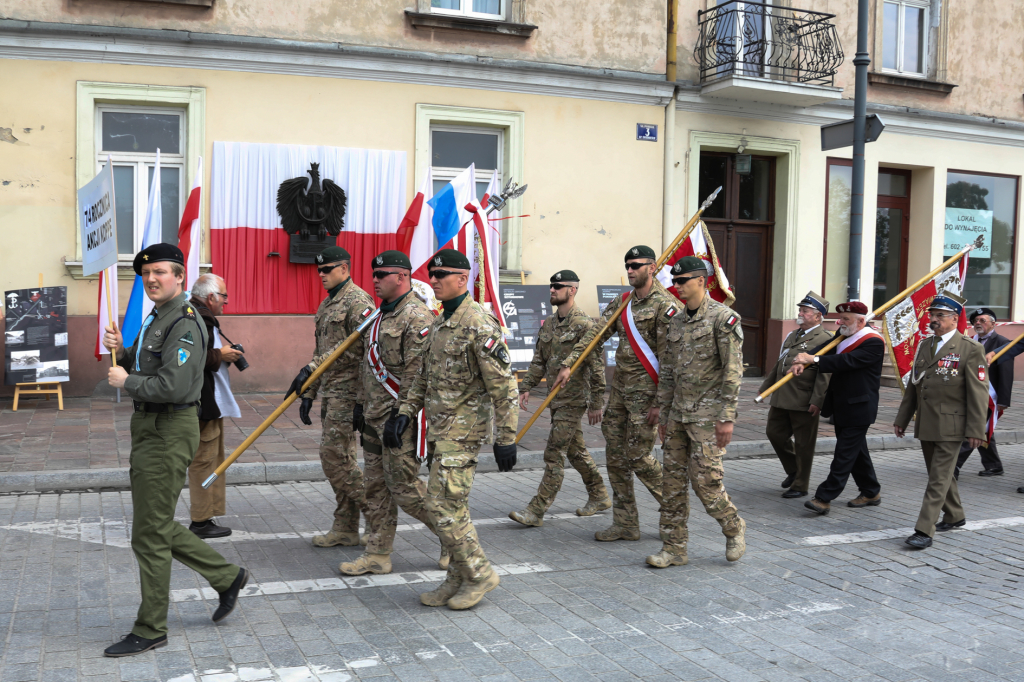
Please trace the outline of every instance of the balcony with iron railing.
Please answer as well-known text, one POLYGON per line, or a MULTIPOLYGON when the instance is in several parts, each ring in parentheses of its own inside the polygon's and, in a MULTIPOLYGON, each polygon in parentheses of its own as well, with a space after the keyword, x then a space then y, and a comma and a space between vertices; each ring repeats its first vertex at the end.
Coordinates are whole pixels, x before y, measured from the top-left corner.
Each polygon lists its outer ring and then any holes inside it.
POLYGON ((703 96, 807 106, 841 97, 841 88, 834 87, 834 76, 845 58, 834 23, 835 15, 768 4, 732 0, 705 11, 698 11, 699 36, 694 51, 703 96))

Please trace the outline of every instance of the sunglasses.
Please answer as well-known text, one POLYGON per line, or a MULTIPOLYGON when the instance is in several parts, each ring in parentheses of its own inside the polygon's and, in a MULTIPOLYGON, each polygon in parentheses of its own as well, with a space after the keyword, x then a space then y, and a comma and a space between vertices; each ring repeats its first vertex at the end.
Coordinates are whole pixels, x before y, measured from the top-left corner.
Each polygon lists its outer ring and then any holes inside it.
POLYGON ((397 275, 402 273, 400 272, 389 271, 377 270, 372 271, 372 277, 375 279, 381 280, 391 275, 397 275))
POLYGON ((682 276, 678 277, 672 279, 673 285, 680 286, 691 280, 701 277, 701 274, 696 276, 692 276, 686 277, 682 276))
POLYGON ((626 262, 624 267, 628 270, 637 270, 653 263, 649 261, 643 262, 634 262, 626 262))
POLYGON ((573 285, 561 283, 551 283, 549 286, 550 289, 556 290, 560 290, 564 288, 572 287, 573 285))
POLYGON ((430 270, 429 275, 430 278, 440 280, 445 278, 451 275, 455 275, 460 274, 459 272, 446 270, 434 269, 435 270, 430 270))
POLYGON ((318 273, 323 274, 328 274, 336 268, 340 266, 340 263, 333 265, 325 266, 321 266, 317 268, 318 273))

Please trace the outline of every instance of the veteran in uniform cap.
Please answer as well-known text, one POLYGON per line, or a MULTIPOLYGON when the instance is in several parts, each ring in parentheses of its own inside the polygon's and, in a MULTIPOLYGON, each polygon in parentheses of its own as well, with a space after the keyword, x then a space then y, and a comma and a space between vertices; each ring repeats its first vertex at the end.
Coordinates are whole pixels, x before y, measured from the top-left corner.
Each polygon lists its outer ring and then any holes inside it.
MULTIPOLYGON (((781 495, 785 498, 797 498, 807 496, 818 431, 819 415, 829 380, 829 375, 818 371, 814 365, 770 395, 770 407, 767 419, 766 434, 782 464, 786 475, 781 487, 789 489, 781 495)), ((799 327, 788 335, 783 343, 778 361, 766 376, 758 392, 762 393, 785 376, 799 353, 820 347, 831 340, 832 335, 823 328, 822 321, 829 309, 829 302, 811 290, 798 304, 797 320, 799 327)))
MULTIPOLYGON (((386 574, 392 571, 391 557, 396 532, 398 507, 429 528, 434 527, 425 503, 426 487, 418 477, 422 457, 427 454, 418 437, 407 437, 399 447, 384 446, 381 439, 387 419, 398 410, 399 402, 409 391, 423 364, 423 357, 434 315, 411 289, 411 263, 407 255, 391 249, 370 259, 375 293, 382 301, 381 314, 364 335, 367 351, 362 367, 364 403, 355 405, 353 429, 361 434, 364 453, 364 483, 368 539, 365 553, 354 561, 342 563, 339 568, 345 575, 386 574)), ((440 566, 447 570, 448 562, 445 554, 440 566)))
POLYGON ((726 538, 726 559, 737 562, 745 552, 745 523, 723 486, 723 456, 732 436, 743 370, 742 350, 743 340, 740 316, 733 310, 712 299, 707 290, 707 268, 700 258, 688 256, 676 261, 671 270, 672 281, 679 295, 686 303, 685 312, 673 316, 667 336, 668 345, 659 356, 661 365, 657 396, 660 409, 660 434, 663 440, 664 466, 660 528, 662 551, 645 559, 649 565, 659 568, 687 564, 689 490, 691 485, 709 515, 718 521, 726 538))
MULTIPOLYGON (((576 510, 578 516, 589 516, 612 507, 600 473, 584 444, 581 421, 584 412, 588 412, 591 426, 600 422, 604 399, 605 381, 603 362, 599 351, 588 356, 584 370, 572 377, 566 387, 561 389, 550 405, 551 428, 544 454, 545 470, 537 492, 523 511, 514 511, 509 514, 511 519, 528 526, 542 526, 544 514, 551 506, 563 483, 565 458, 582 476, 589 498, 585 506, 576 510)), ((532 361, 520 388, 520 406, 525 409, 528 405, 531 390, 546 376, 548 386, 552 386, 565 356, 596 322, 574 304, 580 278, 572 270, 561 270, 550 277, 550 302, 557 310, 542 323, 532 361)))
POLYGON ((918 549, 931 547, 935 531, 946 531, 961 527, 966 523, 954 472, 961 444, 965 440, 974 449, 984 443, 988 400, 988 370, 983 346, 957 331, 957 323, 965 300, 946 290, 933 299, 928 311, 930 328, 934 335, 918 343, 909 383, 894 423, 895 435, 902 438, 911 419, 916 415, 914 436, 920 440, 928 474, 928 482, 914 534, 906 539, 906 544, 918 549), (937 524, 941 510, 943 521, 937 524))
MULTIPOLYGON (((599 541, 640 540, 639 517, 633 489, 633 474, 640 480, 660 504, 662 500, 662 466, 652 453, 660 411, 656 399, 659 358, 666 352, 669 323, 679 311, 676 300, 655 278, 656 255, 650 247, 640 245, 627 250, 624 260, 632 292, 628 293, 629 306, 623 314, 597 341, 598 347, 617 332, 621 335, 615 358, 616 364, 609 401, 603 416, 602 432, 606 440, 606 455, 608 478, 613 491, 613 522, 611 527, 597 532, 594 537, 599 541)), ((600 331, 600 326, 596 325, 576 343, 564 360, 553 385, 564 387, 569 378, 570 368, 600 331)), ((609 303, 602 317, 606 323, 619 306, 609 303)))
POLYGON ((123 657, 166 646, 172 557, 201 574, 221 596, 212 621, 220 622, 234 609, 239 592, 250 578, 247 570, 227 562, 220 554, 174 519, 175 507, 200 440, 198 404, 203 383, 206 352, 205 326, 197 317, 181 288, 185 273, 183 253, 175 246, 162 243, 145 248, 134 259, 134 271, 141 276, 147 296, 156 305, 145 319, 135 345, 125 349, 120 331, 107 326, 102 343, 115 354, 119 365, 108 370, 108 382, 113 387, 124 388, 133 400, 135 410, 131 420, 130 476, 133 513, 131 546, 139 566, 142 600, 132 632, 104 651, 106 656, 123 657))
MULTIPOLYGON (((315 547, 354 546, 359 544, 359 514, 365 509, 363 477, 357 463, 356 433, 353 427, 357 405, 363 402, 361 372, 365 351, 363 338, 359 339, 301 395, 300 418, 304 424, 312 425, 309 413, 318 392, 322 398, 321 408, 322 434, 320 456, 323 469, 335 495, 336 503, 332 528, 327 533, 311 538, 315 547)), ((336 245, 325 249, 315 259, 320 280, 328 293, 315 314, 315 354, 312 360, 300 370, 285 397, 299 391, 312 372, 375 310, 373 299, 351 280, 351 258, 346 250, 336 245)))
POLYGON ((443 606, 458 610, 472 607, 499 584, 499 577, 485 556, 470 518, 468 502, 481 445, 491 434, 491 405, 496 429, 493 453, 500 472, 511 471, 516 462, 517 392, 508 351, 496 318, 469 297, 467 289, 471 266, 465 255, 453 249, 442 249, 428 263, 431 286, 444 311, 435 319, 429 331, 421 369, 400 402, 398 415, 390 416, 384 427, 383 445, 394 448, 401 447, 404 440, 417 437, 408 427, 421 409, 425 411, 428 445, 431 449, 430 474, 427 489, 427 508, 432 517, 433 527, 451 557, 446 579, 436 590, 421 595, 421 602, 428 606, 443 606))
MULTIPOLYGON (((994 331, 997 318, 995 312, 988 308, 979 308, 970 313, 969 320, 976 333, 970 338, 983 345, 987 358, 990 353, 996 352, 1011 341, 994 331)), ((1014 375, 1014 364, 1010 362, 1000 362, 989 366, 989 381, 996 398, 997 417, 1001 418, 1004 410, 1010 406, 1014 375)), ((978 472, 980 476, 987 477, 1004 475, 1003 466, 997 450, 994 433, 988 443, 977 448, 984 468, 978 472)), ((961 446, 954 474, 957 479, 961 469, 975 449, 965 442, 961 446)), ((992 417, 990 409, 986 421, 992 417)))

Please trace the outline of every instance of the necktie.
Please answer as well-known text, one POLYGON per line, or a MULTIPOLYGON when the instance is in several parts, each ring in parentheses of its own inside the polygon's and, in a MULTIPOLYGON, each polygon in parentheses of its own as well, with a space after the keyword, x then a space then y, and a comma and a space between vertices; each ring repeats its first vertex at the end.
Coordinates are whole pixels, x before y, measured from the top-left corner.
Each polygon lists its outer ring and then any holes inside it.
POLYGON ((146 331, 155 317, 155 308, 144 321, 137 340, 136 346, 135 371, 141 371, 140 364, 140 357, 141 347, 145 337, 146 331))

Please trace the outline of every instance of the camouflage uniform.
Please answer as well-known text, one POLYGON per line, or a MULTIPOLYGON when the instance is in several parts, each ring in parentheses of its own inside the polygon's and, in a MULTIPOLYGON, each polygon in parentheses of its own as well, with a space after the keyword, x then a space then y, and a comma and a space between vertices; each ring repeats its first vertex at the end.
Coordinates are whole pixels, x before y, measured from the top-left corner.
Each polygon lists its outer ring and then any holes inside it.
MULTIPOLYGON (((647 424, 646 415, 650 408, 655 407, 657 387, 633 351, 624 331, 625 320, 621 317, 598 341, 598 347, 615 333, 620 333, 620 341, 615 357, 616 365, 609 402, 603 417, 602 432, 606 440, 606 458, 609 482, 613 490, 613 526, 639 532, 639 521, 633 488, 633 473, 644 484, 660 504, 662 497, 662 467, 652 453, 656 435, 656 427, 647 424)), ((631 293, 634 321, 641 336, 660 358, 665 353, 669 323, 679 310, 675 298, 655 279, 648 295, 642 299, 637 298, 635 290, 631 293)), ((600 327, 595 325, 574 347, 562 362, 562 367, 571 367, 586 347, 598 334, 600 327)), ((613 302, 605 310, 602 320, 607 321, 619 306, 613 302)))
POLYGON ((479 583, 491 577, 492 569, 480 545, 469 514, 468 499, 475 473, 480 445, 490 434, 491 404, 497 430, 496 443, 502 445, 514 443, 518 421, 517 392, 501 331, 494 317, 467 295, 447 321, 441 315, 435 319, 428 338, 422 369, 401 401, 400 412, 412 419, 421 408, 425 409, 429 440, 433 449, 427 493, 427 506, 442 544, 452 555, 447 580, 450 584, 479 583))
POLYGON ((369 536, 366 550, 367 554, 388 554, 392 553, 397 523, 397 512, 399 505, 407 514, 433 528, 425 503, 426 487, 418 477, 420 462, 416 457, 416 437, 411 429, 398 449, 383 447, 381 440, 385 424, 392 410, 408 392, 420 370, 430 328, 435 317, 425 303, 411 292, 398 301, 394 310, 382 314, 378 338, 381 360, 389 373, 400 381, 399 400, 395 399, 375 377, 365 356, 362 365, 366 428, 363 433, 365 502, 365 511, 369 536))
MULTIPOLYGON (((582 436, 581 417, 586 410, 599 411, 603 406, 605 383, 604 370, 600 351, 589 356, 583 370, 574 375, 550 403, 551 429, 544 454, 545 470, 536 494, 527 506, 527 510, 541 518, 553 502, 563 483, 565 456, 582 477, 590 499, 606 499, 607 491, 596 465, 587 450, 582 436)), ((561 322, 556 312, 545 321, 539 333, 534 356, 520 390, 526 393, 539 384, 546 375, 548 387, 552 385, 561 367, 562 361, 582 336, 594 326, 594 321, 575 305, 561 322)))
MULTIPOLYGON (((359 514, 364 505, 364 496, 362 474, 357 464, 356 435, 352 428, 352 418, 355 404, 362 402, 361 363, 365 362, 364 341, 360 338, 302 394, 302 398, 315 399, 319 391, 322 397, 321 417, 322 421, 322 435, 320 455, 324 472, 334 490, 337 502, 333 530, 345 533, 358 533, 359 514)), ((324 361, 329 354, 352 333, 375 307, 372 298, 349 278, 333 296, 329 296, 322 301, 315 316, 316 338, 315 356, 308 367, 314 368, 324 361)))
POLYGON ((659 356, 661 369, 657 400, 661 408, 661 423, 667 425, 666 439, 663 447, 665 472, 660 530, 664 551, 677 555, 685 555, 688 536, 687 523, 689 509, 688 480, 708 513, 719 522, 726 537, 734 537, 742 532, 744 524, 723 486, 723 457, 725 450, 716 446, 715 423, 721 421, 734 422, 743 370, 742 353, 742 331, 738 313, 706 296, 692 318, 684 311, 673 319, 668 333, 669 349, 659 356))

